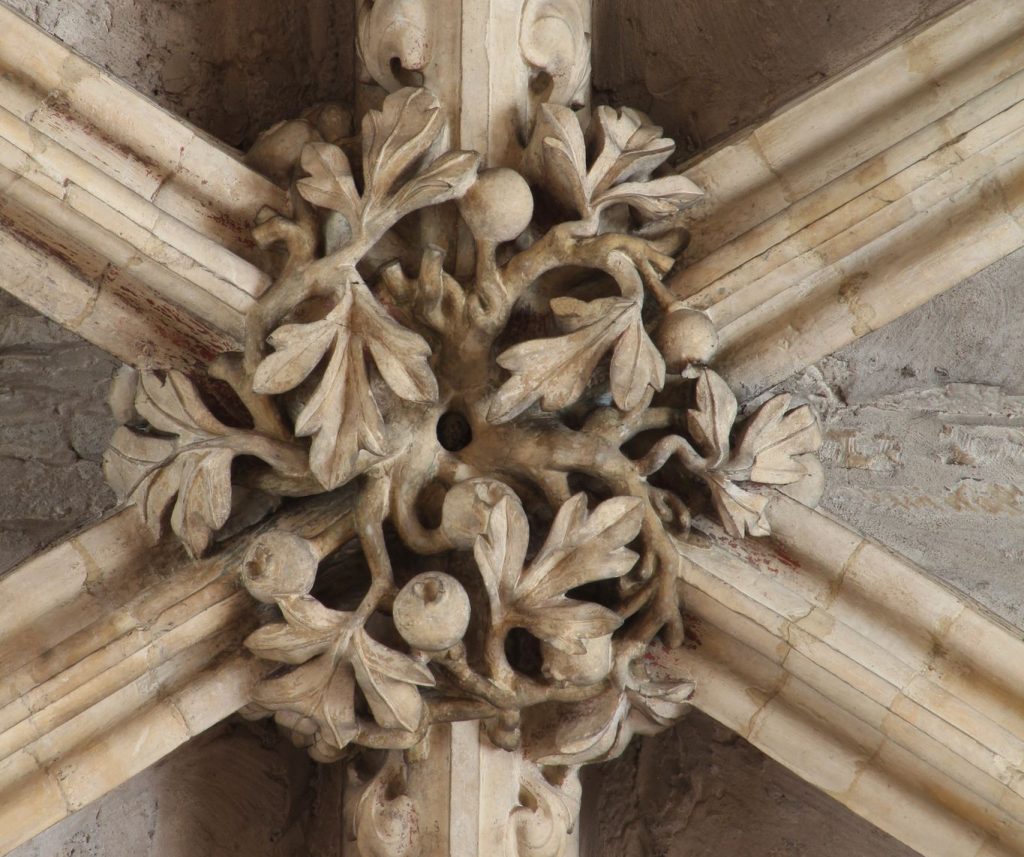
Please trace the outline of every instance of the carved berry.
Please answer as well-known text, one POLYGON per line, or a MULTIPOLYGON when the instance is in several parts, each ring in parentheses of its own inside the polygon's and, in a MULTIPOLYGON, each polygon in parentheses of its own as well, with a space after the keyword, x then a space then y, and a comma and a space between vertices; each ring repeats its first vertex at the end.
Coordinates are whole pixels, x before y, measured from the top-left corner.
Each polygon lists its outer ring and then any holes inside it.
POLYGON ((480 478, 465 481, 452 487, 445 496, 442 508, 442 531, 457 548, 471 548, 478 535, 485 531, 491 510, 505 496, 516 497, 510 487, 496 480, 480 478))
POLYGON ((689 308, 677 303, 672 305, 658 327, 655 338, 656 343, 663 356, 670 371, 679 372, 689 364, 705 364, 709 362, 717 350, 719 343, 719 335, 709 317, 703 312, 689 308))
POLYGON ((244 585, 257 600, 266 603, 273 603, 277 598, 309 594, 316 579, 319 557, 310 543, 297 535, 283 531, 271 531, 260 536, 249 548, 243 561, 241 576, 244 585))
POLYGON ((569 654, 546 643, 542 645, 543 663, 543 672, 551 680, 581 686, 588 686, 601 681, 608 675, 612 667, 612 639, 609 635, 582 641, 587 651, 580 655, 569 654))
POLYGON ((417 575, 400 591, 394 602, 393 617, 396 628, 411 647, 430 652, 440 652, 451 648, 461 641, 467 629, 470 616, 470 604, 468 596, 461 583, 449 575, 437 571, 417 575))
POLYGON ((469 189, 459 203, 460 212, 476 238, 499 243, 514 240, 528 227, 533 217, 534 203, 532 193, 526 181, 516 172, 507 168, 496 168, 481 172, 477 180, 469 189))

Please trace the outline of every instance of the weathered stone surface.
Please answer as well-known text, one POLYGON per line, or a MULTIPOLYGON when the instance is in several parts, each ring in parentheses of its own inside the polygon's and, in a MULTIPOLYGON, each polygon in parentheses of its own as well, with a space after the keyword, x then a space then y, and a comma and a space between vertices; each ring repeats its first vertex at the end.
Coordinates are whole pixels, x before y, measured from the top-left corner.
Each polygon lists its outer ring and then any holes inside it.
POLYGON ((103 478, 99 462, 115 426, 104 401, 116 363, 113 359, 0 292, 0 486, 0 573, 59 536, 93 520, 113 505, 114 497, 103 478))
POLYGON ((801 393, 814 403, 825 422, 826 440, 821 454, 828 473, 823 507, 862 532, 868 533, 971 596, 1017 626, 1024 626, 1024 581, 1020 573, 1024 547, 1024 333, 1019 321, 1024 311, 1024 254, 1023 250, 994 265, 921 308, 826 359, 782 387, 801 393))
POLYGON ((614 103, 628 104, 648 111, 680 144, 680 154, 696 153, 760 119, 825 79, 844 70, 895 38, 956 5, 957 0, 905 0, 895 3, 884 0, 793 0, 750 3, 745 0, 596 0, 594 14, 594 81, 597 92, 614 103))
POLYGON ((740 737, 697 712, 669 732, 633 745, 620 760, 586 770, 584 778, 584 820, 582 853, 591 857, 711 857, 715 855, 763 855, 767 857, 912 857, 915 852, 835 804, 831 800, 767 757, 740 737))
MULTIPOLYGON (((71 816, 11 853, 11 857, 187 857, 198 854, 220 857, 273 854, 282 857, 336 857, 340 851, 318 845, 313 833, 329 825, 337 835, 337 804, 332 805, 329 784, 341 771, 317 771, 303 752, 292 747, 270 728, 230 722, 215 727, 92 805, 71 816), (309 798, 319 777, 319 804, 312 810, 309 798)), ((333 843, 340 848, 340 835, 333 843)))
POLYGON ((317 102, 347 97, 351 88, 354 51, 351 3, 322 0, 300 3, 281 3, 274 0, 211 2, 200 0, 58 0, 54 2, 3 0, 55 36, 172 111, 234 146, 247 146, 261 130, 282 119, 293 117, 301 108, 317 102))

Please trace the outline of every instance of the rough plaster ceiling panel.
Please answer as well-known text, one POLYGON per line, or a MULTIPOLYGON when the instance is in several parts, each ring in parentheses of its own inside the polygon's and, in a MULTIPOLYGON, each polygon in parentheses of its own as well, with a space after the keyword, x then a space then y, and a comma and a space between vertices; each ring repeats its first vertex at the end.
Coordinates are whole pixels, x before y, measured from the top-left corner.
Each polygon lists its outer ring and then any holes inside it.
POLYGON ((583 845, 584 857, 721 857, 725 855, 762 855, 766 857, 910 857, 916 853, 842 808, 727 729, 696 712, 670 732, 635 743, 625 755, 614 762, 586 770, 583 845))
POLYGON ((168 108, 231 145, 246 146, 262 130, 318 101, 344 99, 350 96, 353 61, 352 3, 335 0, 304 0, 300 3, 273 0, 72 0, 2 0, 6 5, 19 11, 76 50, 168 108))
POLYGON ((113 359, 0 292, 0 486, 0 573, 68 531, 93 520, 114 504, 114 497, 103 478, 100 462, 115 426, 104 399, 117 364, 113 359))
POLYGON ((826 422, 826 439, 822 455, 828 473, 823 507, 862 532, 868 533, 958 588, 1018 627, 1024 627, 1024 394, 1024 250, 987 269, 923 307, 841 351, 784 385, 813 401, 826 422))
POLYGON ((625 104, 647 110, 679 141, 682 154, 690 155, 751 124, 826 78, 850 67, 888 42, 958 4, 959 0, 745 0, 595 0, 595 37, 594 85, 600 94, 615 104, 625 104))
POLYGON ((69 817, 11 853, 9 857, 264 857, 338 857, 339 852, 319 844, 342 838, 332 804, 334 771, 323 777, 305 753, 292 747, 267 724, 224 723, 214 728, 90 806, 69 817), (314 790, 318 793, 321 818, 311 806, 314 790))

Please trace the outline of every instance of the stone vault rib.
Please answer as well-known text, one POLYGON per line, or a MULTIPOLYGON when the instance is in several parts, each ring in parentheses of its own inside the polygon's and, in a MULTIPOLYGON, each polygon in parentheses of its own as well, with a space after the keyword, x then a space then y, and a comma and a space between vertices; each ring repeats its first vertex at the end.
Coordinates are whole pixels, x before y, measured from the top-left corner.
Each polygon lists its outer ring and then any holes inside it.
POLYGON ((721 331, 723 374, 746 394, 759 392, 911 310, 1024 245, 1024 6, 999 0, 974 0, 781 112, 762 125, 692 164, 684 173, 706 190, 706 200, 693 210, 690 264, 675 277, 671 287, 692 306, 706 310, 721 331))
POLYGON ((27 303, 128 363, 156 366, 190 366, 238 343, 245 311, 269 283, 255 262, 259 254, 249 231, 259 210, 265 206, 288 210, 283 191, 239 162, 235 154, 89 63, 8 8, 0 8, 0 184, 0 256, 7 272, 5 288, 27 303))
POLYGON ((694 563, 682 589, 698 642, 668 655, 675 669, 689 669, 697 682, 694 704, 818 787, 897 838, 929 857, 1007 857, 1024 853, 1024 651, 1020 633, 1002 624, 961 594, 950 591, 905 560, 821 514, 780 495, 769 509, 774 535, 767 545, 737 554, 735 542, 714 526, 706 527, 710 546, 689 552, 694 563))
POLYGON ((222 560, 186 563, 177 547, 149 544, 132 507, 27 562, 0 580, 0 853, 4 853, 138 773, 184 742, 243 706, 259 669, 253 660, 237 654, 242 638, 257 624, 251 602, 233 577, 223 575, 222 560))

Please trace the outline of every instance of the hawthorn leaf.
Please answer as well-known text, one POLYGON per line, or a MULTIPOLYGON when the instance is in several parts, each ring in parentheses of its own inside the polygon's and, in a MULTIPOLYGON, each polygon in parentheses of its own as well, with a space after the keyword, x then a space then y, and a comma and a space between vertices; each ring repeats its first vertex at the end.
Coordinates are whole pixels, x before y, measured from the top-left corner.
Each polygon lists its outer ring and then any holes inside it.
POLYGON ((590 212, 590 199, 587 187, 587 161, 586 142, 576 114, 570 108, 563 105, 546 103, 541 106, 535 133, 542 140, 545 177, 555 196, 564 204, 586 217, 590 212))
POLYGON ((477 152, 463 151, 451 151, 439 157, 402 187, 394 196, 390 204, 392 217, 397 220, 416 210, 461 198, 475 181, 482 157, 477 152))
POLYGON ((333 320, 325 319, 311 324, 289 324, 276 329, 267 340, 276 351, 261 361, 254 375, 253 388, 256 393, 274 395, 281 394, 297 387, 315 369, 333 343, 337 334, 336 324, 333 320))
POLYGON ((431 353, 430 345, 419 335, 407 329, 391 318, 363 284, 357 282, 353 287, 355 302, 352 323, 366 343, 377 367, 388 386, 400 397, 409 401, 422 403, 435 402, 438 395, 437 381, 428 363, 431 353))
POLYGON ((349 159, 339 147, 325 142, 310 142, 302 149, 301 166, 310 176, 297 181, 297 187, 302 197, 312 204, 338 212, 343 215, 352 227, 359 223, 362 206, 362 202, 355 184, 349 159))
POLYGON ((672 175, 643 182, 627 182, 616 186, 595 197, 592 204, 595 210, 599 211, 612 205, 625 204, 637 210, 650 219, 657 220, 672 216, 702 196, 703 192, 689 179, 681 175, 672 175))
POLYGON ((618 111, 603 105, 596 108, 593 125, 595 140, 598 153, 588 174, 588 187, 591 198, 599 196, 617 184, 635 179, 647 180, 653 171, 668 159, 675 149, 675 141, 662 136, 662 129, 649 123, 643 115, 635 110, 627 108, 618 111))
POLYGON ((729 436, 738 412, 737 400, 726 382, 716 373, 708 369, 701 369, 696 386, 696 407, 687 412, 688 425, 691 433, 706 456, 711 469, 719 468, 729 456, 729 436))
POLYGON ((336 660, 331 653, 324 653, 282 676, 266 680, 257 685, 253 694, 254 702, 272 711, 290 711, 311 719, 317 724, 319 735, 328 743, 339 750, 355 739, 359 732, 355 711, 355 684, 352 666, 346 662, 336 660))
POLYGON ((489 514, 485 531, 478 536, 474 545, 474 555, 485 585, 493 612, 500 614, 514 592, 525 561, 529 537, 529 527, 526 515, 519 500, 513 496, 505 495, 494 505, 489 514))
POLYGON ((180 372, 170 370, 162 380, 151 372, 141 372, 135 408, 155 429, 177 436, 172 439, 141 434, 122 427, 115 434, 104 459, 104 472, 122 502, 135 502, 148 529, 158 538, 162 533, 169 508, 171 527, 194 557, 201 555, 210 546, 214 533, 225 525, 232 511, 231 466, 236 454, 255 455, 282 472, 293 473, 298 465, 282 446, 259 434, 227 426, 216 419, 203 402, 192 382, 180 372))
POLYGON ((177 498, 171 516, 171 527, 183 542, 192 556, 200 556, 207 550, 214 533, 225 525, 231 513, 231 465, 236 452, 231 447, 183 452, 175 461, 178 474, 177 498))
POLYGON ((644 327, 639 312, 620 337, 614 349, 610 367, 610 386, 615 403, 623 411, 633 410, 642 402, 648 389, 659 391, 664 387, 666 368, 663 356, 651 340, 644 327))
MULTIPOLYGON (((512 347, 498 356, 498 363, 513 374, 495 394, 488 411, 488 419, 493 425, 507 422, 526 410, 539 400, 544 411, 556 411, 571 404, 583 394, 595 369, 603 356, 631 325, 639 324, 640 314, 637 303, 626 298, 612 297, 585 302, 569 298, 556 298, 550 302, 564 329, 572 331, 566 335, 551 339, 528 341, 512 347)), ((631 383, 623 393, 633 393, 631 383)))
POLYGON ((518 499, 507 495, 491 510, 486 531, 476 540, 475 555, 496 615, 506 617, 509 623, 526 629, 555 648, 570 654, 584 654, 587 648, 582 641, 612 634, 623 621, 617 614, 597 604, 566 598, 567 591, 590 582, 624 576, 635 564, 638 556, 624 546, 637 537, 642 523, 642 503, 633 497, 611 498, 588 515, 586 495, 581 493, 566 501, 559 510, 544 545, 528 568, 523 569, 529 536, 527 518, 518 499))
POLYGON ((790 395, 780 395, 768 401, 746 425, 739 438, 735 459, 750 470, 750 480, 758 483, 783 485, 795 483, 805 476, 806 471, 798 456, 817 452, 822 442, 821 431, 813 411, 806 405, 787 411, 790 401, 790 395))
POLYGON ((348 651, 357 681, 365 696, 376 721, 384 728, 414 731, 419 727, 423 714, 423 700, 417 686, 434 687, 434 677, 427 668, 408 657, 375 641, 361 629, 353 633, 348 651))
POLYGON ((365 182, 364 201, 364 219, 370 219, 372 209, 384 205, 399 183, 428 151, 440 133, 445 121, 437 97, 426 89, 406 87, 386 97, 380 111, 372 110, 367 113, 362 122, 363 164, 365 182))
POLYGON ((766 513, 768 498, 744 489, 721 474, 712 472, 705 475, 705 479, 711 490, 713 504, 727 532, 735 538, 743 538, 747 535, 758 537, 768 536, 771 532, 766 513))
POLYGON ((153 428, 166 433, 177 435, 185 442, 231 433, 231 429, 216 419, 203 402, 193 383, 179 370, 169 370, 162 381, 154 372, 141 372, 135 403, 136 410, 153 428))
POLYGON ((369 385, 363 341, 348 328, 338 325, 331 358, 318 385, 295 421, 296 436, 313 436, 310 451, 310 467, 313 474, 326 489, 333 489, 345 483, 385 456, 387 451, 382 417, 369 385))
POLYGON ((554 751, 543 756, 538 761, 545 765, 577 765, 613 757, 617 749, 624 746, 631 736, 628 731, 624 733, 625 722, 630 709, 629 700, 618 689, 612 688, 595 699, 577 706, 567 716, 560 719, 554 738, 554 751))
POLYGON ((299 386, 331 353, 312 393, 295 420, 295 434, 301 437, 311 436, 310 469, 325 488, 337 488, 388 454, 382 415, 370 386, 366 362, 368 350, 385 383, 397 396, 413 402, 434 402, 438 394, 437 382, 428 362, 432 351, 425 340, 390 317, 353 269, 342 299, 324 319, 312 323, 281 326, 268 339, 277 350, 262 361, 255 374, 254 391, 277 395, 299 386))
POLYGON ((643 506, 639 499, 631 497, 616 497, 603 502, 591 513, 587 514, 587 496, 581 493, 574 496, 559 509, 546 541, 526 572, 522 576, 517 591, 517 599, 540 603, 590 582, 624 576, 635 564, 638 555, 624 547, 638 536, 643 518, 643 506))
POLYGON ((556 649, 571 655, 586 655, 587 647, 582 641, 612 635, 622 624, 622 619, 614 611, 597 604, 562 597, 539 603, 521 602, 512 612, 513 621, 556 649))
POLYGON ((315 631, 300 627, 295 627, 287 623, 272 623, 258 629, 249 635, 244 642, 245 646, 258 657, 267 660, 296 665, 304 663, 312 658, 325 652, 336 638, 336 632, 326 631, 315 631))

